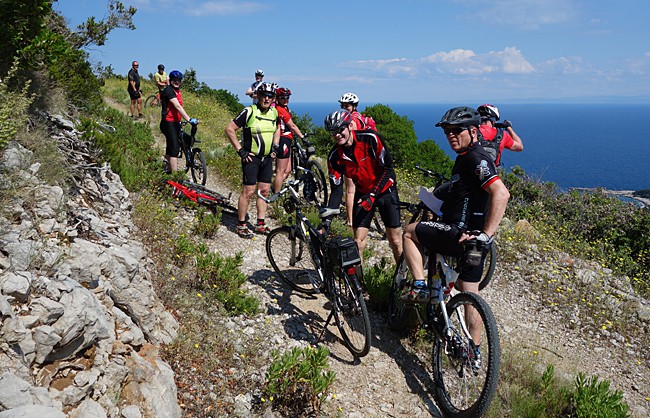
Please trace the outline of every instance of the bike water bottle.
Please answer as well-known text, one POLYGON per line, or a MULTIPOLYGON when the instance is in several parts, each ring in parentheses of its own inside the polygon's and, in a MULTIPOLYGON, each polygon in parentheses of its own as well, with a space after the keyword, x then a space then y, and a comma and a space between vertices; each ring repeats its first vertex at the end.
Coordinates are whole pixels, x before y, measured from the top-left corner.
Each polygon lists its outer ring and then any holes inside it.
POLYGON ((443 298, 443 291, 441 283, 441 279, 436 272, 431 278, 431 301, 433 304, 437 304, 441 302, 443 298))

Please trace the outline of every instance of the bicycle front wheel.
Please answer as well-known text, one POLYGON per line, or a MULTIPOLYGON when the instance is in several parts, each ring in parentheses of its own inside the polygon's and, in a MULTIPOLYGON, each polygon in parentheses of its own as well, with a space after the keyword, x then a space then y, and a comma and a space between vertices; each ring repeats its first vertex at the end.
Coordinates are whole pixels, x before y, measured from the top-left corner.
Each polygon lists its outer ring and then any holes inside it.
POLYGON ((327 178, 324 173, 319 163, 314 160, 310 160, 307 167, 313 173, 316 186, 315 194, 315 204, 320 207, 328 203, 328 199, 327 178))
POLYGON ((450 327, 443 338, 434 338, 432 363, 434 386, 434 398, 445 417, 465 418, 482 416, 488 409, 495 393, 499 376, 500 362, 500 346, 496 322, 491 310, 485 301, 477 294, 464 292, 456 295, 449 301, 446 308, 450 323, 450 327))
POLYGON ((145 101, 145 107, 154 107, 158 105, 158 101, 156 95, 151 95, 147 97, 145 101))
POLYGON ((350 275, 343 271, 339 267, 338 277, 334 277, 333 287, 331 296, 334 306, 335 319, 342 338, 345 344, 353 355, 357 357, 362 357, 368 354, 370 349, 371 333, 369 316, 359 281, 356 275, 350 275))
POLYGON ((494 242, 490 245, 490 249, 485 258, 483 275, 479 284, 479 290, 483 290, 490 282, 495 272, 497 260, 497 252, 496 243, 494 242))
POLYGON ((194 149, 192 155, 192 159, 190 168, 192 177, 195 183, 200 183, 201 185, 205 185, 207 181, 207 167, 205 157, 200 149, 194 149))
POLYGON ((273 268, 277 274, 288 286, 297 291, 307 294, 315 294, 321 282, 319 269, 313 261, 309 248, 310 244, 301 236, 289 227, 284 226, 275 229, 270 232, 266 239, 266 250, 268 258, 273 268))

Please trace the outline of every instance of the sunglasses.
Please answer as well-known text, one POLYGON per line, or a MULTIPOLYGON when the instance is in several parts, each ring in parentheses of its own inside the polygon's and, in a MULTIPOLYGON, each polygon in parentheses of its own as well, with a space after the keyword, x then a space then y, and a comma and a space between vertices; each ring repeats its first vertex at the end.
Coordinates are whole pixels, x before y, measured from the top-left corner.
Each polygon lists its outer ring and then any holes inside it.
POLYGON ((278 99, 287 99, 288 101, 289 97, 290 96, 278 96, 278 99))
POLYGON ((265 93, 261 96, 264 98, 269 98, 271 99, 275 97, 275 95, 271 93, 265 93))
POLYGON ((461 134, 464 131, 470 129, 467 127, 447 127, 443 128, 445 135, 451 135, 449 134, 457 135, 461 134))
POLYGON ((332 136, 342 135, 344 131, 347 127, 348 126, 343 126, 336 130, 332 131, 331 132, 332 136))

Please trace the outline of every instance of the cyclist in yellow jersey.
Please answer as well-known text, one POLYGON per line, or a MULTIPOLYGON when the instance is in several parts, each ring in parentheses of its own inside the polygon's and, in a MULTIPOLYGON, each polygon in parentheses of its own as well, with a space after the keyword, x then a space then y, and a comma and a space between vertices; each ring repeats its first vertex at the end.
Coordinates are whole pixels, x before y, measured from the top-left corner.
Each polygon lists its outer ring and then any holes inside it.
MULTIPOLYGON (((237 234, 243 238, 251 238, 253 235, 247 225, 246 218, 248 207, 257 187, 263 196, 268 196, 270 189, 273 172, 273 162, 280 139, 281 129, 278 120, 278 113, 273 104, 275 97, 277 84, 264 82, 255 90, 259 102, 247 107, 226 126, 225 132, 229 140, 242 160, 243 182, 243 188, 238 203, 238 217, 237 234), (242 139, 240 144, 236 133, 237 129, 242 129, 242 139)), ((267 204, 263 199, 257 198, 256 202, 257 212, 257 222, 254 228, 256 233, 266 234, 270 231, 265 222, 267 204)))

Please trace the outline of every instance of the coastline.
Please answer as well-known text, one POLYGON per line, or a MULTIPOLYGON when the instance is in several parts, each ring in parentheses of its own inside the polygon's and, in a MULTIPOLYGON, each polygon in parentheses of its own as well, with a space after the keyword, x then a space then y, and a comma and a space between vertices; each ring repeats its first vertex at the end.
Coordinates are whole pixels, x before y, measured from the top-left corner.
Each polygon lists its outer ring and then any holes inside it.
POLYGON ((600 188, 577 187, 573 187, 569 190, 588 191, 595 191, 601 189, 607 194, 619 197, 623 197, 634 200, 640 203, 640 207, 650 207, 650 199, 640 197, 634 195, 635 191, 633 190, 612 190, 600 188))

